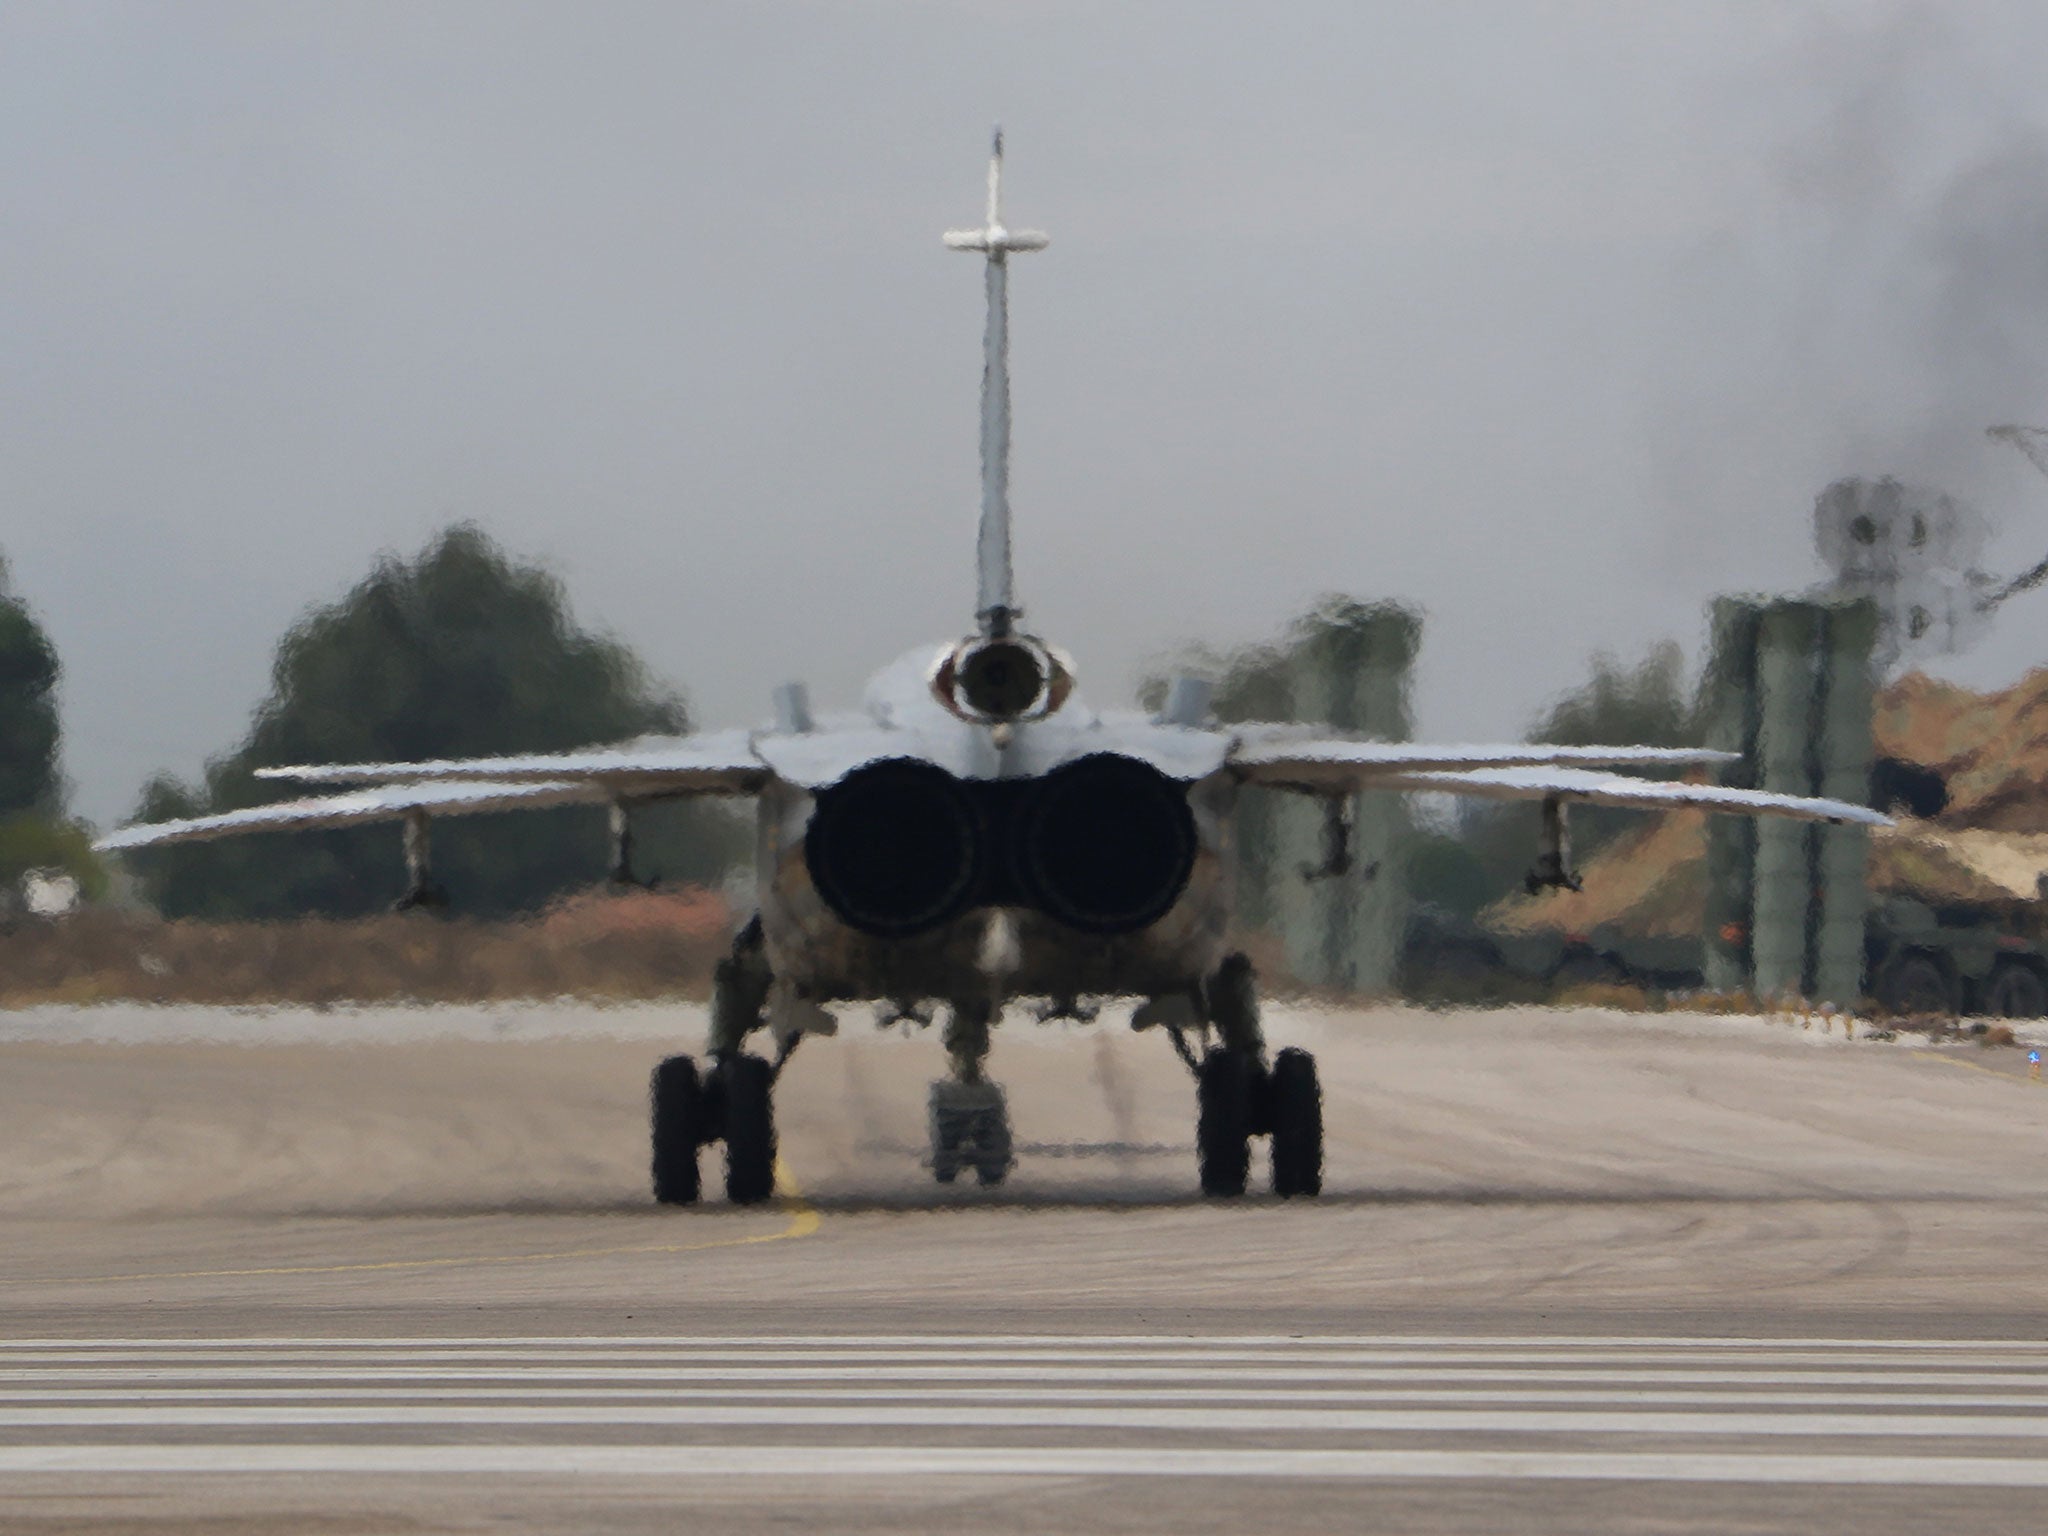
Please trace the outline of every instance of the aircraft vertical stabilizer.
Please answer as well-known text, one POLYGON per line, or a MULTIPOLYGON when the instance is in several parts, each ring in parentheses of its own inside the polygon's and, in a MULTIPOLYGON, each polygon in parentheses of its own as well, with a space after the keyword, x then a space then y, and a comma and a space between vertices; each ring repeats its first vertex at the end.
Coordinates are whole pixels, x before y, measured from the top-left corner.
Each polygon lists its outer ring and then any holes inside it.
POLYGON ((1007 356, 1007 309, 1006 264, 1009 253, 1044 249, 1049 239, 1043 232, 1009 229, 1003 224, 1001 207, 1002 135, 999 126, 994 133, 988 173, 985 225, 976 229, 949 231, 942 237, 949 248, 985 254, 987 310, 980 432, 982 499, 978 544, 978 586, 977 619, 984 636, 1007 638, 1017 611, 1013 595, 1007 482, 1010 432, 1007 356))

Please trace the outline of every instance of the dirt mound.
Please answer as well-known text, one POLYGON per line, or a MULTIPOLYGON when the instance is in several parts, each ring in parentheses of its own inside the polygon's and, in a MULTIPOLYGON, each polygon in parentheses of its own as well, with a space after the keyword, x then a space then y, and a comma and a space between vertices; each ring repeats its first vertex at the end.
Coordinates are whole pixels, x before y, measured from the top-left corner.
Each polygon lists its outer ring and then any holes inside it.
POLYGON ((609 1000, 705 995, 712 965, 725 948, 730 917, 722 897, 708 891, 681 889, 671 892, 593 893, 529 921, 485 922, 415 913, 346 921, 318 919, 273 923, 168 922, 140 914, 91 909, 62 919, 19 921, 0 931, 0 1006, 128 1000, 207 1004, 446 1002, 568 997, 609 1000))
POLYGON ((1877 830, 1872 836, 1869 882, 1874 893, 1907 895, 1934 906, 2001 907, 2028 906, 2040 900, 2048 873, 2048 833, 2017 833, 1903 820, 1894 828, 1877 830))
POLYGON ((1874 703, 1873 730, 1875 753, 1936 769, 1946 781, 1950 805, 1937 819, 1943 827, 2048 834, 2048 669, 2034 669, 2010 688, 1985 695, 1913 672, 1880 690, 1874 703))

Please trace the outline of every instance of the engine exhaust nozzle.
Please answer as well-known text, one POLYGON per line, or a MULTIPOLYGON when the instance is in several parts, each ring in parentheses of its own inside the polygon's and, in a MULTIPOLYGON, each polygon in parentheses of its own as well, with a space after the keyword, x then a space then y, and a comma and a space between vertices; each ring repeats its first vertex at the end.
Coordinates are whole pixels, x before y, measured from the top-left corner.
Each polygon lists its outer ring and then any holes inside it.
POLYGON ((1043 717, 1058 709, 1072 690, 1072 675, 1064 659, 1038 639, 1027 634, 965 639, 941 658, 931 677, 931 688, 941 704, 958 717, 980 723, 996 724, 1043 717))

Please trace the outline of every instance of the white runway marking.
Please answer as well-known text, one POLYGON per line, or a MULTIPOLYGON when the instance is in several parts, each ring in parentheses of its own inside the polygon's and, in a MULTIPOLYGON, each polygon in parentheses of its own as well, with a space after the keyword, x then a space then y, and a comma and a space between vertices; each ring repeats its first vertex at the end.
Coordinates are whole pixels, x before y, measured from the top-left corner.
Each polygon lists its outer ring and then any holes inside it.
POLYGON ((838 1350, 868 1354, 896 1347, 921 1355, 962 1348, 986 1355, 1009 1348, 1027 1349, 1033 1356, 1062 1352, 1099 1359, 1106 1348, 1142 1347, 1149 1356, 1176 1349, 1214 1359, 1218 1351, 1241 1347, 1265 1352, 1290 1348, 1317 1351, 1383 1348, 1410 1354, 1450 1350, 1548 1350, 1641 1349, 1660 1356, 1694 1350, 1754 1352, 1793 1349, 1850 1351, 1862 1357, 1892 1351, 1941 1353, 2029 1351, 2048 1359, 2048 1340, 1795 1337, 1396 1335, 789 1335, 407 1336, 314 1336, 39 1338, 0 1339, 0 1352, 87 1351, 102 1355, 129 1349, 153 1355, 195 1350, 237 1354, 253 1350, 303 1349, 322 1352, 511 1349, 524 1353, 561 1348, 581 1354, 609 1348, 638 1354, 651 1349, 685 1349, 695 1353, 781 1349, 815 1353, 838 1350))
POLYGON ((948 1476, 1253 1477, 1288 1479, 1485 1479, 2000 1487, 2048 1487, 2048 1462, 2007 1458, 1798 1455, 1658 1454, 1401 1450, 987 1448, 806 1447, 796 1463, 788 1445, 625 1446, 570 1444, 530 1446, 224 1445, 185 1447, 55 1445, 0 1449, 0 1477, 24 1473, 188 1475, 282 1474, 695 1476, 755 1479, 948 1476))
MULTIPOLYGON (((1205 1382, 1244 1383, 1250 1373, 1243 1367, 1222 1369, 1109 1367, 1017 1368, 997 1364, 924 1367, 839 1366, 814 1368, 564 1366, 553 1364, 427 1368, 409 1365, 351 1365, 323 1370, 322 1377, 366 1382, 603 1381, 677 1385, 747 1383, 793 1388, 799 1383, 873 1381, 882 1376, 907 1383, 962 1383, 1009 1386, 1024 1382, 1205 1382)), ((1639 1385, 1860 1386, 2048 1387, 2048 1373, 1986 1371, 1766 1371, 1511 1369, 1418 1366, 1373 1370, 1279 1368, 1255 1372, 1264 1384, 1517 1382, 1639 1385)), ((310 1367, 303 1365, 99 1368, 79 1365, 64 1374, 74 1381, 307 1381, 310 1367)), ((45 1372, 0 1370, 0 1384, 38 1381, 45 1372)))
POLYGON ((1719 1436, 2048 1438, 2048 1415, 1882 1414, 1779 1412, 1715 1413, 1681 1410, 1653 1413, 1607 1413, 1572 1410, 1380 1410, 1272 1408, 1251 1403, 1229 1408, 1017 1406, 986 1402, 974 1405, 825 1407, 807 1403, 607 1406, 446 1405, 250 1406, 123 1408, 44 1407, 0 1412, 0 1428, 288 1428, 383 1425, 416 1427, 685 1426, 904 1428, 1077 1429, 1318 1433, 1476 1433, 1677 1434, 1719 1436))
MULTIPOLYGON (((1744 1392, 1414 1389, 1370 1391, 1291 1389, 1005 1387, 1004 1402, 1051 1402, 1184 1403, 1188 1402, 1490 1404, 1570 1403, 1579 1405, 1638 1406, 1965 1408, 2048 1408, 2048 1393, 1992 1395, 1968 1393, 1756 1393, 1744 1392)), ((684 1393, 666 1393, 659 1385, 524 1387, 509 1376, 495 1387, 426 1385, 410 1388, 342 1384, 319 1389, 323 1400, 353 1403, 443 1401, 645 1401, 681 1397, 693 1401, 779 1401, 782 1395, 759 1388, 691 1387, 684 1393)), ((230 1385, 211 1387, 52 1388, 36 1393, 0 1392, 0 1405, 165 1402, 306 1402, 306 1389, 230 1385)), ((887 1389, 805 1388, 801 1392, 804 1402, 922 1402, 981 1403, 987 1393, 961 1389, 887 1389)))
POLYGON ((384 1473, 827 1477, 885 1475, 1544 1479, 2048 1487, 2048 1344, 1993 1341, 1316 1337, 890 1337, 730 1338, 0 1340, 0 1480, 54 1473, 384 1473), (1247 1447, 1249 1434, 1284 1443, 1247 1447))

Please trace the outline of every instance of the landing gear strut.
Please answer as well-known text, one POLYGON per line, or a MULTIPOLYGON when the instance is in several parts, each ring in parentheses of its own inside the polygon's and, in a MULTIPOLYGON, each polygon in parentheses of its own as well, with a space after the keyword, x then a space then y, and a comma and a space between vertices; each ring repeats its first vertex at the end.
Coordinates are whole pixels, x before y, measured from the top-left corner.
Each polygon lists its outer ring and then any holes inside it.
POLYGON ((1525 887, 1528 894, 1534 896, 1547 889, 1582 890, 1582 879, 1571 867, 1569 828, 1566 803, 1559 797, 1552 794, 1543 800, 1541 808, 1541 847, 1535 864, 1525 878, 1525 887))
POLYGON ((655 1068, 651 1083, 652 1180, 656 1200, 665 1204, 694 1204, 701 1191, 698 1152, 713 1141, 724 1142, 726 1198, 736 1205, 767 1201, 774 1192, 777 1145, 771 1090, 781 1058, 775 1064, 742 1049, 745 1036, 761 1023, 769 980, 758 923, 752 923, 736 940, 732 954, 714 969, 710 1063, 702 1075, 690 1056, 669 1057, 655 1068))
POLYGON ((1266 1067, 1254 972, 1245 955, 1228 955, 1205 990, 1208 1019, 1219 1038, 1197 1064, 1197 1151, 1202 1193, 1215 1198, 1242 1196, 1249 1177, 1251 1137, 1269 1135, 1273 1192, 1284 1197, 1319 1195, 1322 1186, 1323 1136, 1320 1088, 1313 1056, 1294 1047, 1279 1052, 1270 1070, 1266 1067))
POLYGON ((658 884, 658 878, 638 876, 633 864, 634 839, 629 808, 624 801, 614 801, 608 808, 609 853, 607 879, 612 888, 651 890, 658 884))

